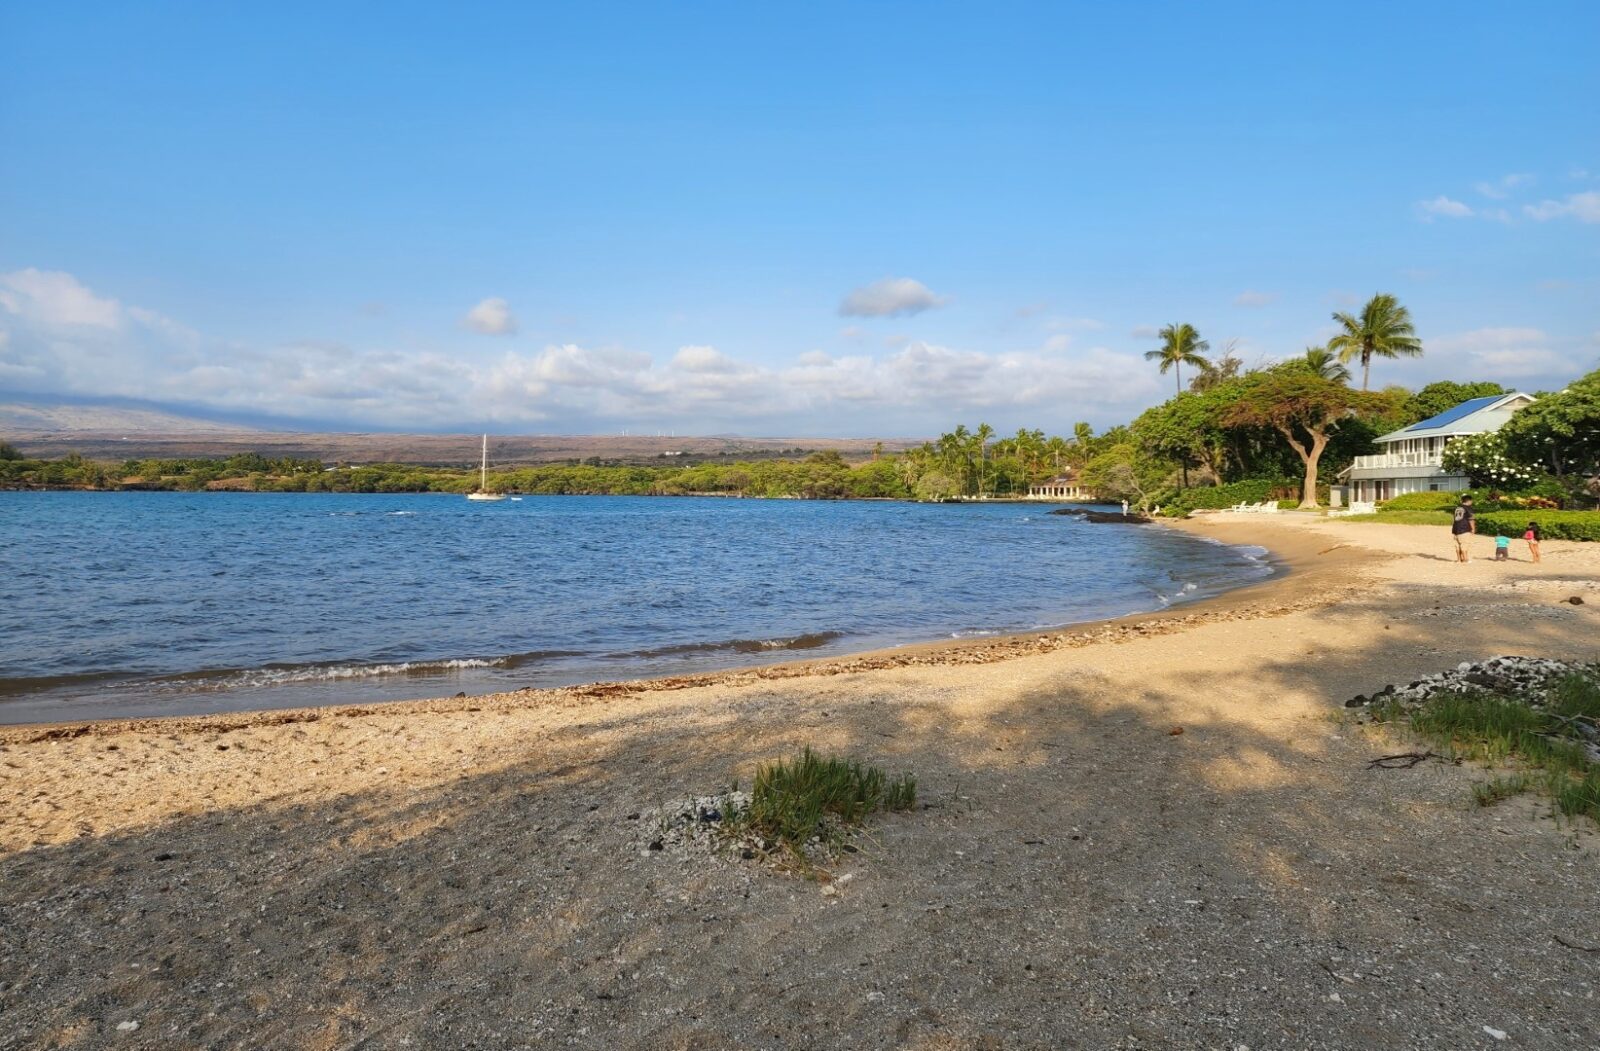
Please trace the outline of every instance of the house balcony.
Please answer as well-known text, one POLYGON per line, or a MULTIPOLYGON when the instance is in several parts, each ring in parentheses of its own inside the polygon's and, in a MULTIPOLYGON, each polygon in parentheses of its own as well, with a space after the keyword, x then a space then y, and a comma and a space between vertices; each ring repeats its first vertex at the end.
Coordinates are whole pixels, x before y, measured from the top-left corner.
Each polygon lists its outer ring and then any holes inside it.
POLYGON ((1441 452, 1418 452, 1414 453, 1397 453, 1357 456, 1352 466, 1355 469, 1436 468, 1441 467, 1441 452))

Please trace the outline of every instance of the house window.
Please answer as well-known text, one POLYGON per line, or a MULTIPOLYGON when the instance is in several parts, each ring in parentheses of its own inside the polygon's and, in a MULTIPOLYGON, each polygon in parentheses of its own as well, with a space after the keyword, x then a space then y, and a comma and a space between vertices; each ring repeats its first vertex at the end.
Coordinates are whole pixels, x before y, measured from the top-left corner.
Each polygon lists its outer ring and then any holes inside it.
POLYGON ((1429 491, 1439 491, 1440 487, 1438 483, 1434 482, 1429 484, 1429 491))

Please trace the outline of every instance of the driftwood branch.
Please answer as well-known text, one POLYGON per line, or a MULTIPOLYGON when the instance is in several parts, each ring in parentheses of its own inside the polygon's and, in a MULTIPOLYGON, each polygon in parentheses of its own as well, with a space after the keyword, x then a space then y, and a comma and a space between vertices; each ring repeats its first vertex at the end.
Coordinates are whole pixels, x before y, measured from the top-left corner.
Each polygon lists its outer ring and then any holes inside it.
POLYGON ((1368 769, 1409 769, 1429 759, 1447 760, 1445 756, 1430 751, 1420 752, 1414 751, 1379 757, 1367 762, 1368 769))

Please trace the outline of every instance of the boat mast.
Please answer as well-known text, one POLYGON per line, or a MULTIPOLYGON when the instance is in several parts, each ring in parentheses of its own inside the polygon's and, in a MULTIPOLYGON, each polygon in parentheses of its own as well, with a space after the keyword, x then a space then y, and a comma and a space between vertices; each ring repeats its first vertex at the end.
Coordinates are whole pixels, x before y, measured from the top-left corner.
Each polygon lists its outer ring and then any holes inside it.
POLYGON ((480 492, 486 492, 487 434, 483 434, 482 457, 480 471, 480 492))

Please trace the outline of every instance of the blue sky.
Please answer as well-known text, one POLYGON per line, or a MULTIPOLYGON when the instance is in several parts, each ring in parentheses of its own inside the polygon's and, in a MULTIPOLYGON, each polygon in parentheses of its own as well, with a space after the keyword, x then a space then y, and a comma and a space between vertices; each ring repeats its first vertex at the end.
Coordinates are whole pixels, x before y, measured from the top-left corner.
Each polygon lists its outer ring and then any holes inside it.
POLYGON ((1142 358, 1160 324, 1188 321, 1253 364, 1326 339, 1330 312, 1387 290, 1411 307, 1428 353, 1421 361, 1379 365, 1376 383, 1488 378, 1527 388, 1552 387, 1600 363, 1600 4, 1335 5, 1150 4, 548 5, 53 4, 0 9, 0 395, 119 398, 243 419, 362 429, 920 436, 983 419, 1004 430, 1122 421, 1171 389, 1142 358))

